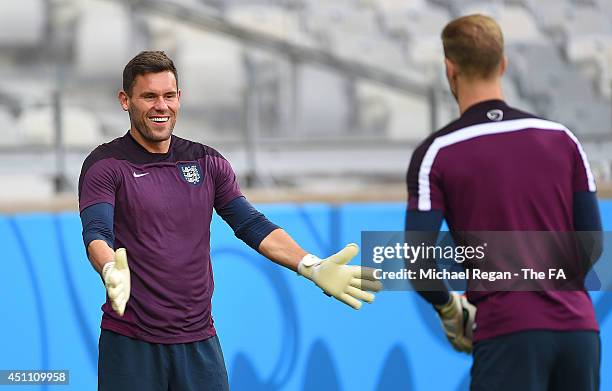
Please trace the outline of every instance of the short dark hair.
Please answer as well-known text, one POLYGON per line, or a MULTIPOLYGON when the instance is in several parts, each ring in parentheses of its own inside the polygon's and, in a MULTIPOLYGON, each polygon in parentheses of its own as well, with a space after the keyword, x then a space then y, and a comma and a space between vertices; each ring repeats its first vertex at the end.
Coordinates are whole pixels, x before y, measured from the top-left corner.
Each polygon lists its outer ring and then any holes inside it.
POLYGON ((131 94, 133 85, 137 76, 149 73, 155 73, 169 71, 174 74, 178 89, 178 74, 175 66, 172 60, 168 57, 164 51, 142 51, 128 62, 123 71, 123 89, 129 97, 131 94))
POLYGON ((442 33, 442 38, 445 56, 459 67, 460 71, 470 78, 487 78, 491 76, 503 60, 504 54, 504 42, 502 32, 498 24, 490 17, 478 14, 459 17, 447 24, 442 33))

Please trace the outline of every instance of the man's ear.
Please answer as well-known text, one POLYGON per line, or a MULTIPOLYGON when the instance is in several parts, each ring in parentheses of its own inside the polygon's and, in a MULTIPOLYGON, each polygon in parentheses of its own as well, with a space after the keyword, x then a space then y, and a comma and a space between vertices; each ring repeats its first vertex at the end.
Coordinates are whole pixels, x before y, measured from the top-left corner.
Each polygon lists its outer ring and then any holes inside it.
POLYGON ((118 94, 118 98, 122 108, 123 108, 124 111, 128 111, 129 105, 129 97, 125 91, 124 90, 120 90, 118 94))
POLYGON ((505 72, 507 68, 508 60, 507 56, 504 55, 500 65, 499 75, 501 78, 505 72))
POLYGON ((444 61, 446 72, 446 73, 448 80, 453 80, 456 76, 456 67, 454 63, 450 60, 447 58, 445 58, 444 61))

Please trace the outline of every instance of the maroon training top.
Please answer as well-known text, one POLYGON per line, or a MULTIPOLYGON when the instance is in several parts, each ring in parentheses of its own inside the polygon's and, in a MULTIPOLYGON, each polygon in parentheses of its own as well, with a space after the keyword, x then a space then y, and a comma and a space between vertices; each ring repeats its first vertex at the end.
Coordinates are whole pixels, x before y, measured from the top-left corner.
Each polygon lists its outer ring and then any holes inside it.
POLYGON ((133 338, 155 343, 186 343, 205 339, 215 334, 211 312, 211 299, 214 286, 210 255, 210 225, 213 207, 218 209, 241 195, 233 170, 227 160, 211 147, 172 136, 169 151, 165 154, 149 153, 128 134, 96 148, 84 161, 79 182, 79 211, 98 203, 108 203, 114 206, 114 248, 126 247, 131 275, 131 294, 123 318, 112 310, 109 298, 102 307, 103 314, 101 327, 133 338))
MULTIPOLYGON (((414 152, 408 172, 409 209, 422 211, 441 210, 451 231, 573 231, 573 192, 595 191, 595 185, 586 156, 575 136, 563 125, 538 118, 510 107, 500 100, 490 100, 473 105, 457 120, 427 138, 414 152)), ((557 330, 598 330, 592 303, 586 290, 571 291, 507 292, 468 292, 468 298, 477 304, 475 341, 491 338, 513 332, 538 329, 557 330)))

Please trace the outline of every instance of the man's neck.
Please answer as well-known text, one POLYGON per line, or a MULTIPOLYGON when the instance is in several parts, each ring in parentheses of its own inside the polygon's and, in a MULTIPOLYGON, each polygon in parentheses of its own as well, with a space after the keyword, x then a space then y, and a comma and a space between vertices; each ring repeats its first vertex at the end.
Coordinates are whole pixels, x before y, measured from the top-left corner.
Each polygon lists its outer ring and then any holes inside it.
POLYGON ((470 107, 480 102, 497 99, 504 100, 503 96, 500 79, 496 78, 491 80, 482 80, 472 81, 460 80, 458 87, 458 95, 457 99, 460 112, 462 114, 470 107))
POLYGON ((169 149, 171 138, 163 141, 157 142, 151 142, 143 138, 139 132, 133 128, 130 129, 130 134, 134 140, 146 150, 150 153, 167 153, 169 149))

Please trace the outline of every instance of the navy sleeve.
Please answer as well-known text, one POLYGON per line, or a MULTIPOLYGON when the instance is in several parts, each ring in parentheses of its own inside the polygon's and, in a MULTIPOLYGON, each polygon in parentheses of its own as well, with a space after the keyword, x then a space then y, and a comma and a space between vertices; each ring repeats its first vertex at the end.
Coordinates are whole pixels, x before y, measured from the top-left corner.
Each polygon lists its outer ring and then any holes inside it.
POLYGON ((603 236, 601 219, 596 194, 597 193, 587 191, 583 192, 575 192, 573 195, 573 208, 574 230, 578 232, 578 240, 581 251, 582 258, 586 264, 585 266, 587 270, 598 260, 602 253, 603 247, 603 236))
MULTIPOLYGON (((406 212, 405 227, 406 243, 411 246, 419 246, 422 242, 426 245, 435 245, 437 240, 443 217, 442 211, 436 210, 425 211, 407 210, 406 212)), ((436 280, 429 280, 425 282, 418 280, 411 280, 412 287, 428 302, 433 305, 442 305, 448 302, 450 298, 449 293, 444 281, 436 280)), ((417 260, 413 263, 407 263, 407 268, 421 268, 424 264, 423 260, 417 260)))
POLYGON ((258 251, 259 246, 263 239, 273 231, 279 227, 268 220, 263 214, 258 211, 247 201, 245 197, 241 196, 234 199, 217 211, 223 219, 232 229, 237 237, 243 241, 252 248, 258 251))
POLYGON ((112 249, 114 242, 113 220, 114 214, 114 207, 108 203, 98 203, 85 208, 80 214, 83 229, 82 233, 83 239, 86 251, 90 242, 97 239, 104 240, 112 249))

